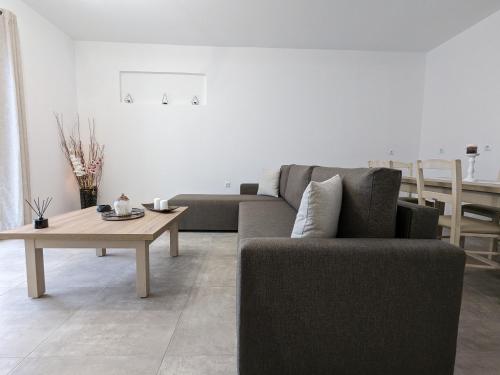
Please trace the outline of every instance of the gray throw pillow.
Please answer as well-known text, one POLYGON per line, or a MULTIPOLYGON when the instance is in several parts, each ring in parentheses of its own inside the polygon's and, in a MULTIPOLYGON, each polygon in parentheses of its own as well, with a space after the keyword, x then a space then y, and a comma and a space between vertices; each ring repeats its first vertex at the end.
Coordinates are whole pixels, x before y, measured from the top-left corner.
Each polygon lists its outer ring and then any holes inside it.
POLYGON ((311 181, 304 192, 296 218, 291 237, 296 238, 314 237, 315 238, 330 238, 336 236, 338 225, 342 201, 342 181, 341 176, 337 175, 323 182, 319 182, 311 181))
POLYGON ((257 195, 265 195, 269 196, 278 197, 279 193, 280 170, 275 171, 273 170, 265 170, 262 174, 259 182, 257 195))

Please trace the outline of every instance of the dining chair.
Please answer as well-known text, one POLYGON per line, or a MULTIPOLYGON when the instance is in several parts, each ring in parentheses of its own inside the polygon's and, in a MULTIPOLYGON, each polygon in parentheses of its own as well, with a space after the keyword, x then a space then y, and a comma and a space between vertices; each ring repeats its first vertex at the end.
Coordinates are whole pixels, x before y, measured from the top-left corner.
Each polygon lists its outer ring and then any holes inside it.
MULTIPOLYGON (((409 162, 409 163, 405 162, 390 160, 371 160, 367 162, 369 168, 385 168, 398 169, 402 170, 402 172, 406 171, 407 172, 406 176, 413 177, 413 173, 414 167, 413 163, 409 162)), ((399 197, 399 199, 408 202, 418 204, 418 198, 414 197, 412 193, 408 193, 408 196, 404 197, 399 197)))
POLYGON ((393 162, 390 160, 369 160, 368 163, 368 167, 371 168, 392 168, 393 162))
MULTIPOLYGON (((451 215, 440 215, 438 226, 450 229, 450 242, 457 246, 464 246, 464 242, 460 239, 467 237, 476 237, 489 238, 493 241, 497 241, 500 237, 500 225, 496 222, 477 219, 470 217, 462 216, 462 169, 460 160, 448 160, 434 159, 430 160, 417 160, 417 186, 419 205, 425 205, 427 200, 440 201, 450 205, 451 211, 451 215), (426 189, 424 175, 424 170, 443 170, 451 172, 451 194, 429 190, 426 189)), ((499 255, 493 252, 490 247, 489 251, 475 251, 465 250, 467 255, 474 259, 483 263, 482 265, 469 264, 467 266, 485 268, 500 268, 500 264, 490 258, 494 255, 499 255)))
MULTIPOLYGON (((462 212, 463 214, 467 213, 487 218, 493 222, 500 223, 500 207, 497 207, 479 204, 464 204, 462 207, 462 212)), ((492 240, 491 248, 492 252, 498 252, 498 241, 492 240)), ((500 182, 500 171, 496 180, 500 182)), ((491 253, 487 258, 491 259, 491 253)))

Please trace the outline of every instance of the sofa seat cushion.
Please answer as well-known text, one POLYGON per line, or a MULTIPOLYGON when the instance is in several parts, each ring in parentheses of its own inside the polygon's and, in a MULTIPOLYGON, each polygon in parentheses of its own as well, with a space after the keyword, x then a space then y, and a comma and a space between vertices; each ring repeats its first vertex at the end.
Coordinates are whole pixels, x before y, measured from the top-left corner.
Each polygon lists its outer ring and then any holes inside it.
POLYGON ((281 198, 266 196, 249 195, 209 194, 182 194, 174 197, 169 200, 169 205, 180 206, 188 206, 189 208, 179 223, 179 229, 184 230, 211 231, 238 231, 238 211, 240 202, 251 201, 264 201, 268 202, 277 201, 282 201, 281 198))
POLYGON ((290 237, 297 213, 289 204, 282 200, 278 201, 264 201, 244 202, 240 203, 239 214, 239 226, 238 230, 240 239, 267 237, 290 237))
POLYGON ((343 192, 342 205, 338 228, 337 237, 360 238, 395 238, 397 204, 401 180, 401 171, 387 168, 344 168, 314 167, 311 176, 311 181, 324 181, 336 175, 340 175, 343 182, 343 192))

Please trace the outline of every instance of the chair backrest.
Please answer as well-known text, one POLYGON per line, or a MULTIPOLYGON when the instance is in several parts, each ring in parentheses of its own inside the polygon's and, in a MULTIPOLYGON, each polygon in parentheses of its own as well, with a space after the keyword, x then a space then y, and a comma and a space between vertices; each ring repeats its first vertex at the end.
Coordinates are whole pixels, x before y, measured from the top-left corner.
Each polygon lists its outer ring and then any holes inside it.
POLYGON ((403 170, 407 170, 408 174, 407 176, 408 176, 412 177, 413 175, 414 166, 412 162, 408 163, 399 161, 392 161, 392 168, 397 169, 403 170))
POLYGON ((369 161, 368 162, 368 167, 371 168, 392 168, 392 162, 389 160, 371 160, 369 161))
POLYGON ((387 168, 405 170, 408 172, 408 176, 413 176, 413 163, 408 163, 399 161, 389 160, 371 160, 369 161, 368 162, 368 167, 371 168, 387 168))
POLYGON ((451 219, 451 229, 450 242, 457 245, 459 244, 460 236, 461 209, 462 179, 462 173, 461 160, 450 160, 433 159, 429 160, 417 160, 417 188, 419 203, 421 205, 425 205, 427 200, 434 200, 450 204, 452 212, 451 219), (451 194, 435 191, 427 190, 425 185, 424 172, 425 169, 430 170, 446 170, 451 172, 451 194))

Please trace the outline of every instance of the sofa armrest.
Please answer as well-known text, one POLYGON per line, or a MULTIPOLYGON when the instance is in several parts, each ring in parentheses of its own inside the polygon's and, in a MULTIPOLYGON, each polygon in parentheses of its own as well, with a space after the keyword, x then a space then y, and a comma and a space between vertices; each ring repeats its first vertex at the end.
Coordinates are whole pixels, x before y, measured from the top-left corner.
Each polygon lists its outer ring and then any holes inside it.
POLYGON ((311 239, 267 238, 242 240, 240 244, 238 278, 238 366, 240 375, 261 374, 379 374, 390 375, 453 374, 465 257, 464 252, 455 246, 436 240, 380 239, 311 239))
POLYGON ((396 237, 400 238, 419 239, 436 239, 437 235, 439 215, 439 211, 433 207, 423 206, 399 200, 397 208, 396 231, 396 237))
POLYGON ((240 186, 240 194, 251 195, 257 195, 258 188, 259 184, 257 183, 242 183, 240 186))

